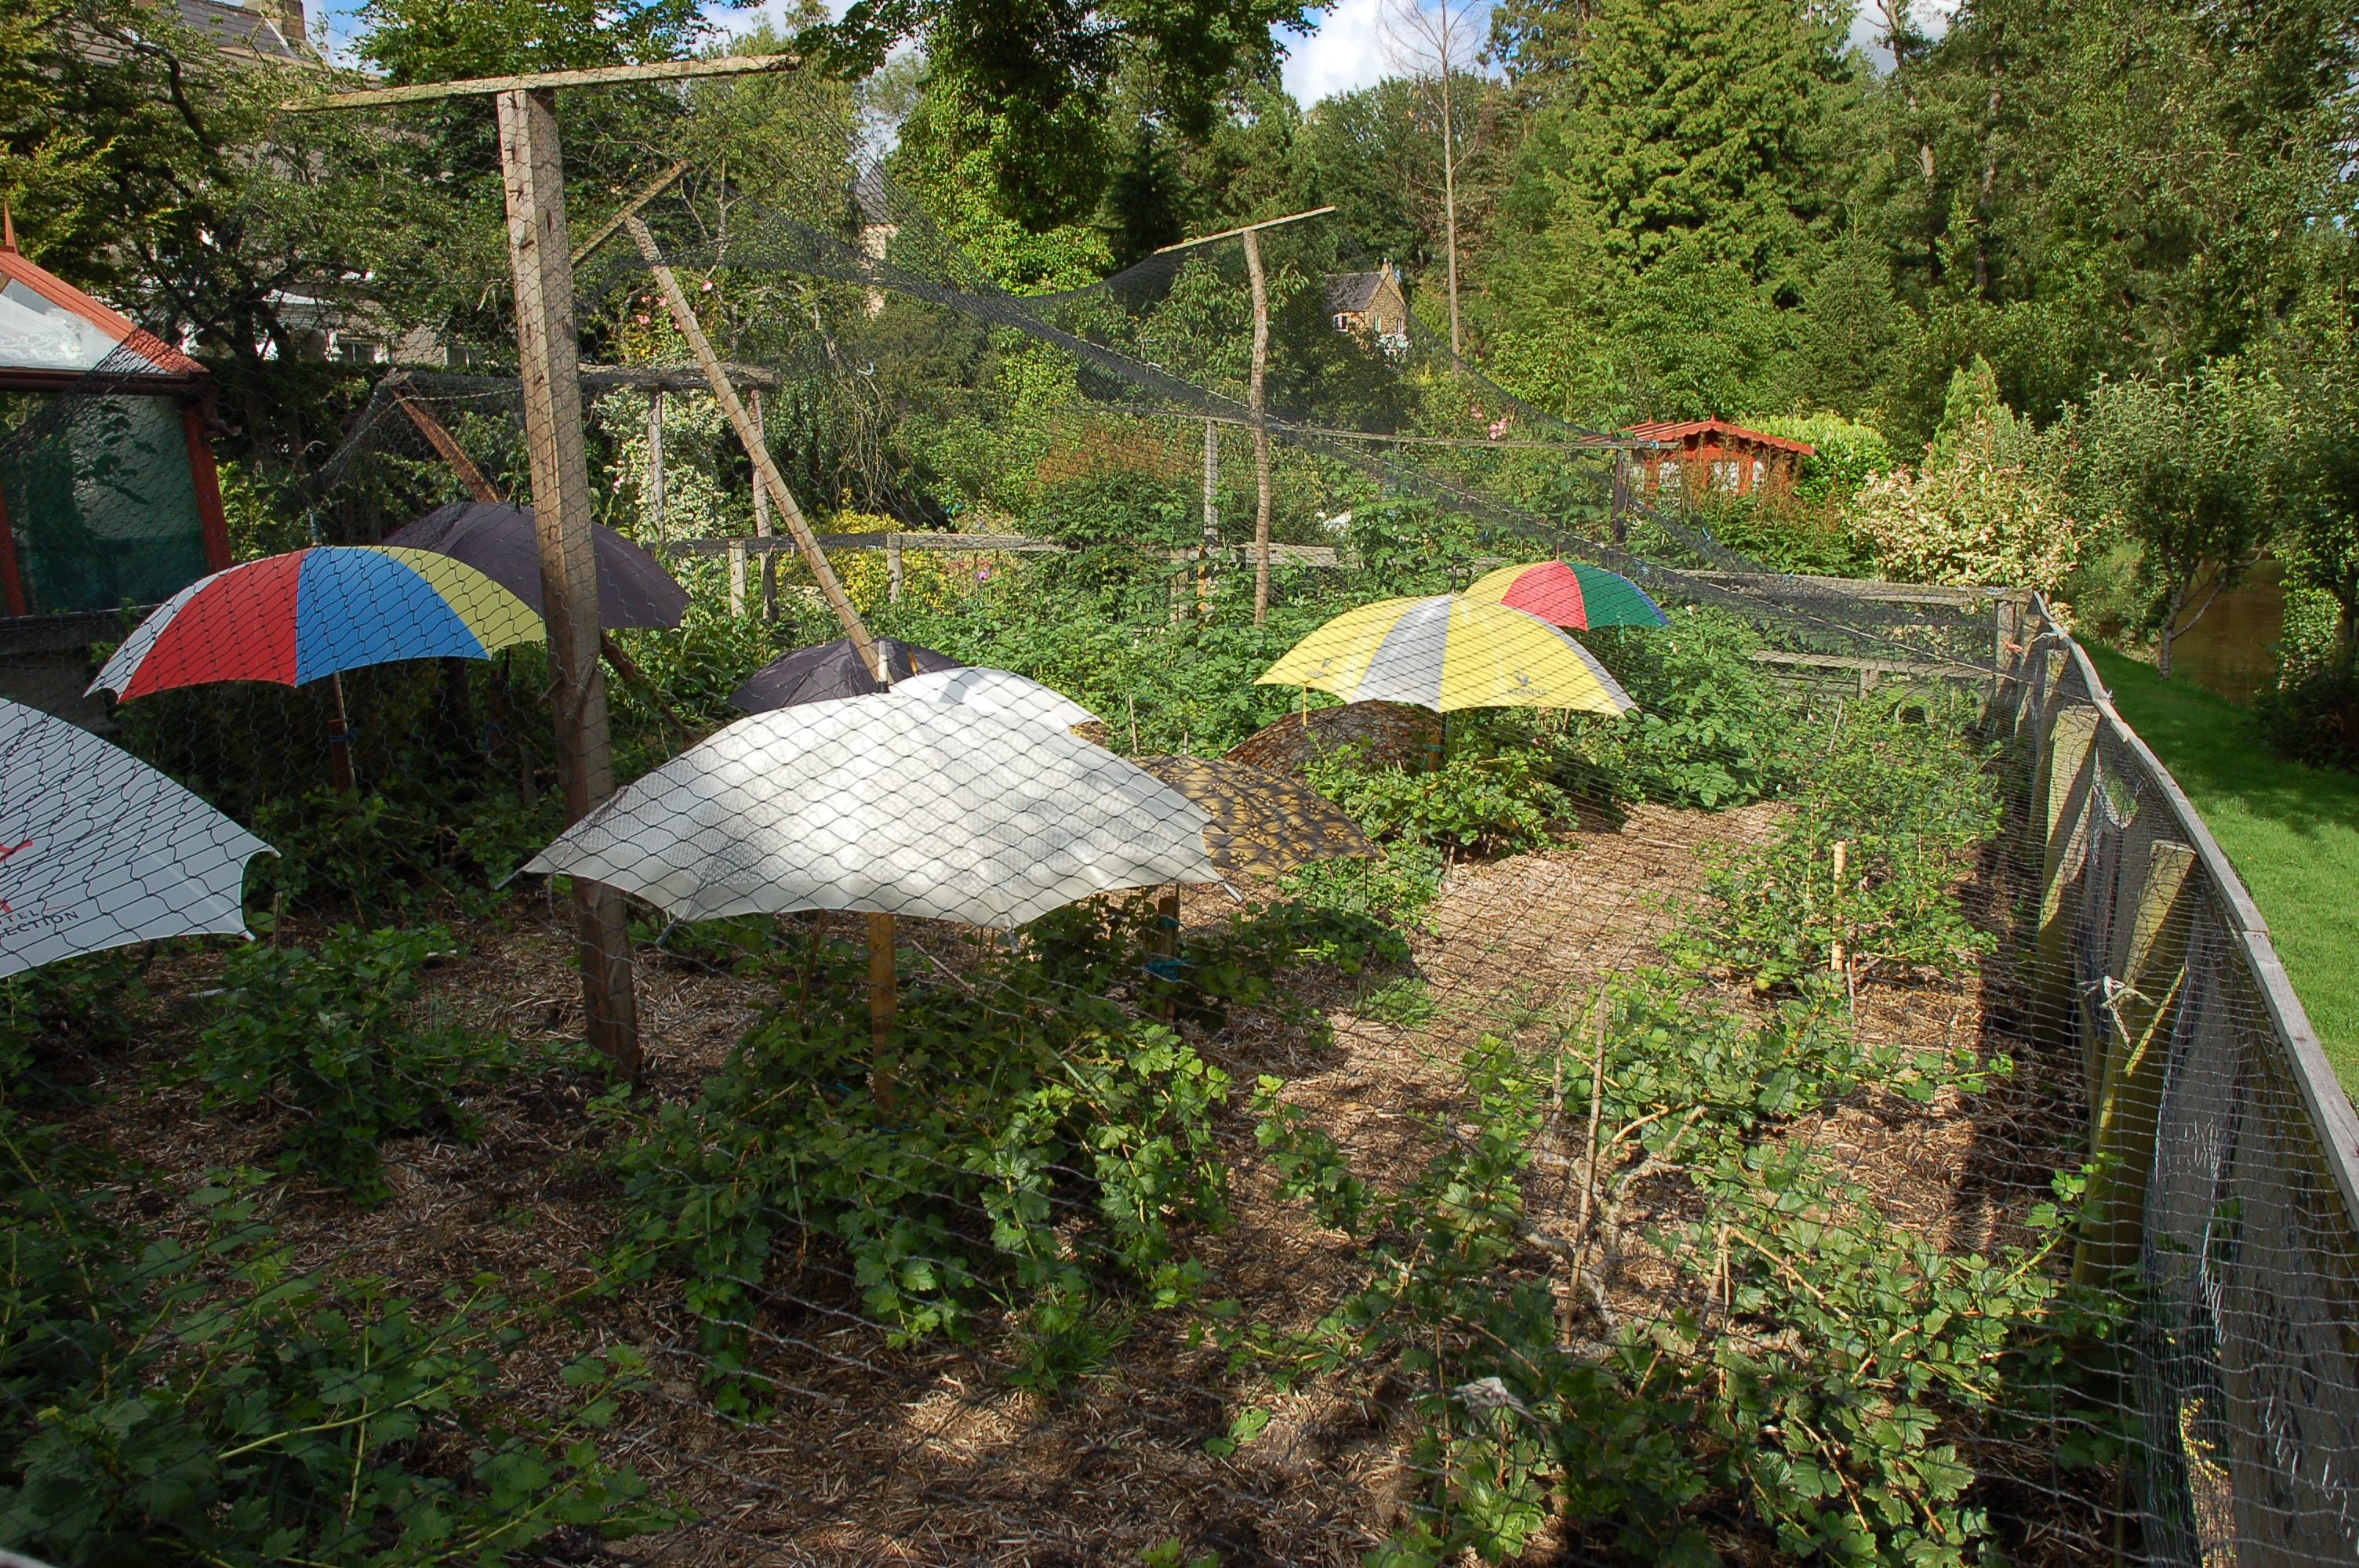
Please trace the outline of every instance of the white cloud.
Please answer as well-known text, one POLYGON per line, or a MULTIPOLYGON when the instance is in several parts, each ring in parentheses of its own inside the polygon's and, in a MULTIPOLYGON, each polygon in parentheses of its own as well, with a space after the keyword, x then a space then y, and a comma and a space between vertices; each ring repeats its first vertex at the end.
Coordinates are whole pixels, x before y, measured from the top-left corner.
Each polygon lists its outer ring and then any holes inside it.
POLYGON ((1307 38, 1278 33, 1290 52, 1282 68, 1285 87, 1304 108, 1324 98, 1348 92, 1371 85, 1388 73, 1389 64, 1381 25, 1384 0, 1339 0, 1321 16, 1318 30, 1307 38))

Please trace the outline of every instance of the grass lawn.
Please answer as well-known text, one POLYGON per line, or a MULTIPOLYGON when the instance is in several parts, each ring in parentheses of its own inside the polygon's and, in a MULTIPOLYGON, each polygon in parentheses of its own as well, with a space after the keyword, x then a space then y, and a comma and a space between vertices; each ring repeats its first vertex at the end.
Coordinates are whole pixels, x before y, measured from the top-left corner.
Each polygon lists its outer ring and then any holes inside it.
POLYGON ((2245 711, 2182 678, 2165 683, 2150 666, 2106 650, 2089 650, 2120 711, 2171 771, 2244 880, 2270 927, 2278 953, 2347 1092, 2359 1098, 2359 775, 2319 771, 2279 760, 2264 748, 2245 711))

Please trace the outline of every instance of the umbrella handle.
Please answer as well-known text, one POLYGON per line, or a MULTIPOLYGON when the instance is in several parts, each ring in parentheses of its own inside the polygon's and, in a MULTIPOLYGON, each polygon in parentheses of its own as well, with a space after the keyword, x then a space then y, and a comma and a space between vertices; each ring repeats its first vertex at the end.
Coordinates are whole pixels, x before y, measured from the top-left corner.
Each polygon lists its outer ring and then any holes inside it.
POLYGON ((331 676, 336 710, 328 720, 331 768, 334 785, 341 794, 351 795, 356 793, 356 781, 351 749, 351 735, 348 712, 341 673, 331 676))

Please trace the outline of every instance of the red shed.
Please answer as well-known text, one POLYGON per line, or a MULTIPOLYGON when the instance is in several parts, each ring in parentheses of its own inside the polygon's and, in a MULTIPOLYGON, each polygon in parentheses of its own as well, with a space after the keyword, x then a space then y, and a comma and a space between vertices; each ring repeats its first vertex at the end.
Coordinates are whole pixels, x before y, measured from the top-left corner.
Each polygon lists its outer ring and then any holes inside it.
POLYGON ((1816 455, 1813 446, 1716 419, 1639 424, 1626 433, 1632 439, 1661 443, 1665 449, 1633 454, 1645 494, 1716 492, 1742 496, 1765 486, 1780 491, 1790 489, 1802 459, 1816 455))

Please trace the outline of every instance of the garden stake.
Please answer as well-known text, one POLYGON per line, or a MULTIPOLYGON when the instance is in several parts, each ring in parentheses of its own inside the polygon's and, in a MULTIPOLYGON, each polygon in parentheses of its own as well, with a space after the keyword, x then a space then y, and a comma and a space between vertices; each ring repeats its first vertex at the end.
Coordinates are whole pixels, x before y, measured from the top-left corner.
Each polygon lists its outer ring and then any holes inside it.
MULTIPOLYGON (((1839 905, 1846 871, 1847 841, 1837 841, 1833 846, 1833 892, 1839 905)), ((1839 935, 1832 946, 1831 970, 1837 974, 1848 976, 1843 944, 1839 935)))
POLYGON ((892 1085, 897 1062, 888 1050, 896 1013, 895 915, 871 913, 866 918, 869 966, 868 981, 870 1022, 874 1056, 870 1079, 872 1090, 880 1108, 889 1111, 893 1103, 892 1085))

